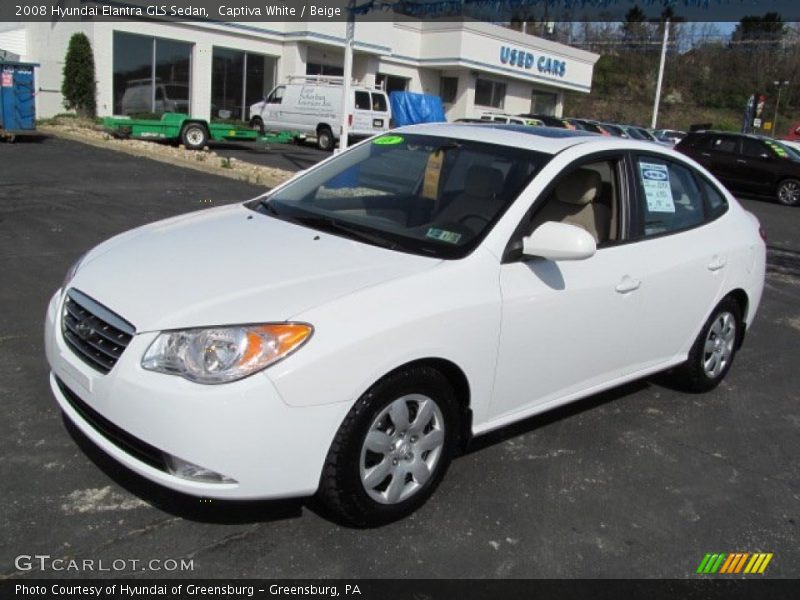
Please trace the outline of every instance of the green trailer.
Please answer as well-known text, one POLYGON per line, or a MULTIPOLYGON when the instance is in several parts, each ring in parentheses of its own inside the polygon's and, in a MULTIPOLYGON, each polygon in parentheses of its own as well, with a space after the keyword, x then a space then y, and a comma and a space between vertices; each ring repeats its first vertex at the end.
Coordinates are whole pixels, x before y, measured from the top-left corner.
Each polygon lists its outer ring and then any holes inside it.
POLYGON ((206 146, 209 140, 220 141, 245 141, 271 143, 290 143, 300 136, 297 132, 285 131, 263 135, 257 130, 244 126, 227 123, 209 123, 202 119, 193 118, 185 113, 163 113, 160 119, 136 119, 128 117, 107 117, 103 119, 103 126, 111 135, 121 138, 164 140, 179 140, 187 149, 200 150, 206 146))

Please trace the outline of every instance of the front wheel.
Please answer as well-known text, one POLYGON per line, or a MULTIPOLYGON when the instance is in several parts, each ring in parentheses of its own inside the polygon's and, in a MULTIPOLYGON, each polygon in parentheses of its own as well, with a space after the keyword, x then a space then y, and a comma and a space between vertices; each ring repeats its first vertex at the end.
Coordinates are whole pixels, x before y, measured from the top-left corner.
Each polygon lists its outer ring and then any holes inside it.
POLYGON ((453 388, 440 372, 425 366, 406 369, 389 375, 374 385, 357 401, 341 425, 331 446, 322 474, 318 497, 326 512, 336 520, 353 526, 367 527, 385 524, 407 516, 421 506, 431 495, 445 474, 458 443, 459 433, 459 411, 453 388))
POLYGON ((266 131, 263 121, 260 117, 253 117, 250 121, 249 125, 251 129, 258 131, 260 135, 264 135, 266 131))
POLYGON ((800 181, 793 179, 786 179, 779 184, 776 197, 779 203, 788 206, 796 206, 800 205, 800 181))
POLYGON ((181 141, 186 148, 192 150, 200 150, 204 148, 208 141, 208 133, 206 129, 203 125, 196 123, 190 123, 184 127, 181 133, 181 141))
POLYGON ((704 325, 693 346, 685 363, 675 370, 676 382, 687 391, 705 392, 715 388, 723 379, 731 367, 741 334, 742 321, 741 310, 737 302, 728 297, 718 305, 704 325))

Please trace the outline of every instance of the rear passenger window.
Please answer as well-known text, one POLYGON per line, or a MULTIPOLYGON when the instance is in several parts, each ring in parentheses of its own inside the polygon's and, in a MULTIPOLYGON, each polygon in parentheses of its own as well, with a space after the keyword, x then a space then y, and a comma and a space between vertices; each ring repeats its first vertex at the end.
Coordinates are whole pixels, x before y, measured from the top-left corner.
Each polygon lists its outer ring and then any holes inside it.
POLYGON ((379 93, 372 93, 372 102, 374 111, 383 112, 387 112, 387 106, 386 95, 379 93))
POLYGON ((703 196, 691 171, 684 166, 652 156, 644 156, 637 159, 636 178, 638 183, 643 232, 645 237, 680 231, 701 224, 705 219, 703 196))
POLYGON ((728 207, 728 203, 723 194, 714 186, 709 182, 703 178, 700 178, 701 186, 705 195, 710 220, 725 213, 728 207))
POLYGON ((737 153, 737 140, 733 138, 720 137, 715 139, 713 145, 713 149, 720 152, 733 153, 737 153))
POLYGON ((355 108, 361 110, 371 110, 370 101, 370 96, 368 92, 356 91, 355 94, 355 108))

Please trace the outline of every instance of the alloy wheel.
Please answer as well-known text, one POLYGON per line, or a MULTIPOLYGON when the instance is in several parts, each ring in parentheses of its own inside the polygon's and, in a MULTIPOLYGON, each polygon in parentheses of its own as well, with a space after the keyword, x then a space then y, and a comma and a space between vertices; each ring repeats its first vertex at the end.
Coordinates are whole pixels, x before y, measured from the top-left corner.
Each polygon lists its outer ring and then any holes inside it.
POLYGON ((420 394, 409 394, 396 399, 383 409, 374 419, 363 442, 359 460, 361 482, 369 497, 382 504, 396 504, 402 502, 417 493, 433 475, 443 451, 445 436, 443 414, 436 402, 430 397, 420 394))
POLYGON ((736 337, 736 321, 733 314, 727 311, 719 314, 710 328, 705 341, 703 356, 703 368, 706 375, 711 379, 718 377, 726 367, 732 358, 736 337))

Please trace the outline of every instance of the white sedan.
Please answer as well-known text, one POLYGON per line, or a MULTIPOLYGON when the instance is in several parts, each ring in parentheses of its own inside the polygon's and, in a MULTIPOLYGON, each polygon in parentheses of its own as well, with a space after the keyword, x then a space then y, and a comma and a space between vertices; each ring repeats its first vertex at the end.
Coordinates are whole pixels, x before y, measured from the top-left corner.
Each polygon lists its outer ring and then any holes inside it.
POLYGON ((315 496, 335 519, 362 527, 381 524, 409 515, 434 492, 454 455, 476 436, 622 383, 669 369, 687 389, 710 390, 726 375, 759 306, 765 277, 765 243, 757 221, 705 169, 686 157, 654 144, 557 129, 491 125, 436 124, 404 128, 366 141, 319 164, 258 199, 186 215, 127 231, 89 251, 71 269, 47 309, 45 340, 52 390, 64 414, 94 443, 134 472, 177 491, 204 497, 247 499, 315 496))

